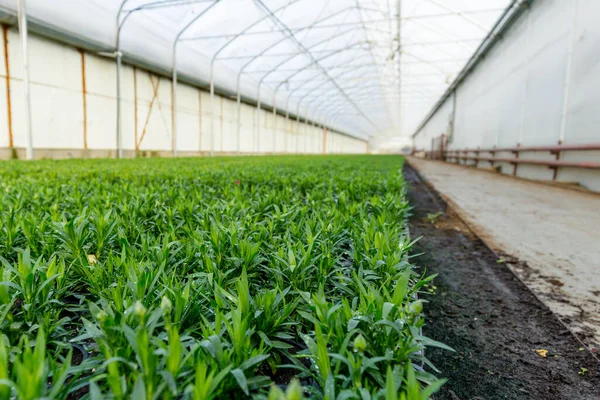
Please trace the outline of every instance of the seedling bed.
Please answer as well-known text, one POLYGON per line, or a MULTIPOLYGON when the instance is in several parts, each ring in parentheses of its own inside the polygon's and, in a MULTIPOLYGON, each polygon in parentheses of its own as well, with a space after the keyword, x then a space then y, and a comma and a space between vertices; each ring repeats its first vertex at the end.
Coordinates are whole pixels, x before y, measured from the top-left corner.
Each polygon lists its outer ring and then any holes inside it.
POLYGON ((275 399, 426 399, 442 385, 422 350, 434 347, 449 348, 422 335, 424 303, 414 298, 433 278, 415 271, 408 254, 414 244, 405 227, 410 210, 401 173, 401 156, 304 156, 300 157, 248 157, 176 159, 13 161, 0 164, 0 274, 0 400, 14 395, 22 399, 47 398, 134 399, 275 399), (429 373, 416 366, 425 364, 429 373))

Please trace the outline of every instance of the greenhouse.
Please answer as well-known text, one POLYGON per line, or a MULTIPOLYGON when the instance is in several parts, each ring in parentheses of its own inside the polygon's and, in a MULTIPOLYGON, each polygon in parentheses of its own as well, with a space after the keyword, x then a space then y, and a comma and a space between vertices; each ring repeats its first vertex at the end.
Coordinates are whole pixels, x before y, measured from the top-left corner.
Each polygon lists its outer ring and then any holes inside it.
POLYGON ((0 89, 0 399, 263 399, 267 400, 600 399, 600 212, 600 113, 600 1, 577 0, 0 0, 3 45, 0 89))

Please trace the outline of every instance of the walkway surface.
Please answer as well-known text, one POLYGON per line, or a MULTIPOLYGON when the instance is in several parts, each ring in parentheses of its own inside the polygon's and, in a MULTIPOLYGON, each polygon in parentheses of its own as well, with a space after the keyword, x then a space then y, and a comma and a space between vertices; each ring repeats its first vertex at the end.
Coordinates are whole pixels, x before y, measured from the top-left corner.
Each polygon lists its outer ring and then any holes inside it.
POLYGON ((499 262, 506 262, 516 275, 575 333, 598 353, 600 349, 600 195, 517 179, 492 172, 435 161, 430 161, 409 157, 408 162, 430 183, 469 226, 489 247, 502 256, 499 262))

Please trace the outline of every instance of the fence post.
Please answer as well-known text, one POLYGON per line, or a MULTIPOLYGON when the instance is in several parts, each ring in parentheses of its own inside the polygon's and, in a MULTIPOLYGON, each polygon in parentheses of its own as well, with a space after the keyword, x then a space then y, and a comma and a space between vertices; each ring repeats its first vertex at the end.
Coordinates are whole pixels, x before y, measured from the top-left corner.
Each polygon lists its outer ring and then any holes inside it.
MULTIPOLYGON (((553 180, 554 182, 557 178, 558 172, 558 167, 554 167, 553 170, 553 180)), ((558 149, 555 153, 555 159, 558 161, 560 158, 560 149, 558 149)), ((560 138, 558 141, 558 145, 559 147, 562 143, 562 141, 560 138)))
POLYGON ((445 153, 444 155, 445 147, 445 135, 443 132, 441 136, 440 149, 440 160, 445 161, 445 153))

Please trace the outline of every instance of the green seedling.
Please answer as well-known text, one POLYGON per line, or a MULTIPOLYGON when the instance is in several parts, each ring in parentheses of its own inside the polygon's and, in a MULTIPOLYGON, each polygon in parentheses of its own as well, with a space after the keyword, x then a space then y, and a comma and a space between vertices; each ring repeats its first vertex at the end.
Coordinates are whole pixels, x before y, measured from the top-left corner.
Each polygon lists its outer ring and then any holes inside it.
MULTIPOLYGON (((408 236, 407 221, 410 211, 404 182, 398 171, 402 164, 401 156, 339 156, 235 157, 111 160, 17 161, 0 165, 0 399, 16 398, 165 399, 194 399, 251 398, 267 400, 333 399, 426 399, 444 383, 416 365, 436 371, 422 351, 430 347, 450 348, 421 335, 427 303, 415 297, 424 290, 435 292, 431 276, 416 274, 409 254, 415 241, 408 236)), ((427 216, 432 224, 441 216, 441 212, 427 216)))

